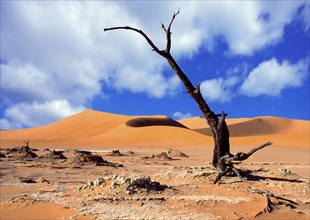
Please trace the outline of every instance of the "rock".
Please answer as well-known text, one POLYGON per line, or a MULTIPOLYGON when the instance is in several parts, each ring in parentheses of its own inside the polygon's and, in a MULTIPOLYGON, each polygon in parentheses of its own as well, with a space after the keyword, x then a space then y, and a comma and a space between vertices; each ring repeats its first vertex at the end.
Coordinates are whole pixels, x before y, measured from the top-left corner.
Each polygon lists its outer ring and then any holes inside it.
POLYGON ((136 153, 132 152, 134 151, 128 150, 123 153, 130 155, 134 155, 136 153))
POLYGON ((39 182, 44 183, 50 184, 50 181, 45 179, 46 178, 41 177, 43 178, 40 178, 39 182))
POLYGON ((87 184, 89 186, 93 186, 94 184, 94 182, 92 181, 88 181, 87 184))
POLYGON ((107 154, 109 156, 124 156, 122 153, 121 154, 119 150, 111 150, 113 151, 107 154))
POLYGON ((89 151, 79 150, 75 150, 74 154, 75 152, 75 154, 84 155, 90 155, 93 153, 89 151))
POLYGON ((158 182, 152 182, 150 177, 140 176, 134 175, 130 176, 123 174, 125 175, 115 175, 110 178, 112 181, 111 187, 115 188, 120 186, 124 186, 127 193, 127 194, 131 194, 135 193, 138 189, 144 189, 148 191, 162 191, 166 189, 167 187, 166 185, 162 185, 158 182))
POLYGON ((79 153, 74 157, 67 162, 75 166, 93 165, 98 166, 108 166, 117 167, 121 167, 123 166, 122 164, 112 163, 105 160, 99 155, 94 155, 86 153, 79 153))
POLYGON ((154 159, 167 160, 173 160, 173 158, 168 155, 167 152, 162 152, 162 153, 155 155, 150 156, 152 157, 143 157, 143 159, 152 159, 156 158, 154 159))
POLYGON ((296 174, 289 170, 285 168, 280 168, 271 172, 268 173, 270 174, 274 174, 284 176, 288 176, 290 175, 295 176, 296 174))
POLYGON ((23 183, 36 183, 36 181, 30 178, 20 177, 19 180, 23 183))
MULTIPOLYGON (((153 191, 157 192, 159 191, 163 191, 169 187, 165 185, 162 185, 158 182, 153 182, 149 176, 131 175, 130 176, 125 174, 121 175, 119 175, 115 174, 115 175, 104 178, 98 178, 94 181, 88 181, 87 186, 85 187, 94 186, 105 186, 112 190, 113 190, 117 189, 116 194, 117 194, 122 191, 130 195, 138 192, 142 192, 143 190, 148 191, 153 191), (109 185, 105 184, 109 183, 109 185)), ((81 186, 78 190, 82 190, 81 186)))
POLYGON ((182 152, 178 150, 174 149, 170 149, 167 151, 167 155, 168 154, 173 157, 189 157, 189 156, 182 152))
POLYGON ((104 160, 103 159, 102 157, 98 155, 86 154, 79 154, 74 158, 73 162, 79 164, 83 165, 90 164, 94 164, 94 165, 106 163, 108 162, 104 160))
POLYGON ((93 182, 94 186, 100 186, 104 184, 104 179, 102 178, 98 178, 93 182))
POLYGON ((15 160, 25 160, 30 159, 38 157, 37 156, 30 147, 26 146, 20 146, 22 147, 11 148, 7 149, 7 153, 8 159, 15 160))
POLYGON ((39 157, 40 158, 56 159, 66 159, 68 158, 63 155, 63 151, 59 151, 53 150, 51 151, 50 151, 46 154, 39 157))

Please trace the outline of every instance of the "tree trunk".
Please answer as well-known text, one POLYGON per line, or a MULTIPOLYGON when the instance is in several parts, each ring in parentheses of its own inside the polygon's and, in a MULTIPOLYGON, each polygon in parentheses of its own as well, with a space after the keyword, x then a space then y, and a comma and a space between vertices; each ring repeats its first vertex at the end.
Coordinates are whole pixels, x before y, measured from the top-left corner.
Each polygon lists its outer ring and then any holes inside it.
POLYGON ((190 81, 181 69, 173 58, 170 53, 164 56, 167 60, 169 64, 178 76, 184 85, 187 91, 196 102, 199 108, 203 114, 206 119, 209 126, 212 131, 214 140, 214 148, 212 166, 224 172, 225 168, 221 162, 220 164, 220 158, 226 155, 230 155, 229 131, 225 119, 226 114, 223 110, 220 121, 217 114, 216 116, 212 110, 209 107, 202 96, 200 89, 200 83, 195 88, 190 81))
POLYGON ((173 14, 173 16, 171 21, 167 29, 162 23, 162 27, 166 34, 167 42, 165 50, 159 50, 149 37, 142 31, 132 27, 128 26, 115 27, 109 28, 105 28, 104 31, 117 30, 121 29, 126 30, 130 30, 138 33, 143 36, 154 51, 165 58, 171 67, 178 76, 184 85, 187 91, 196 102, 199 108, 203 114, 206 119, 208 124, 212 130, 214 141, 214 148, 212 165, 216 168, 224 171, 226 167, 220 162, 221 157, 226 155, 230 155, 229 132, 228 128, 225 121, 225 115, 224 111, 221 115, 221 119, 219 120, 217 115, 210 109, 208 105, 205 101, 200 91, 200 84, 197 85, 197 87, 194 87, 189 79, 176 62, 170 53, 171 45, 171 26, 176 16, 179 12, 173 14))
MULTIPOLYGON (((226 115, 224 111, 220 114, 216 114, 210 109, 208 105, 205 101, 200 91, 200 83, 195 88, 191 82, 186 75, 178 65, 172 56, 170 52, 171 46, 171 26, 176 16, 178 15, 179 11, 174 14, 170 23, 167 29, 162 23, 162 28, 165 32, 167 41, 165 50, 159 50, 149 37, 141 30, 128 26, 113 27, 109 28, 105 28, 104 31, 117 30, 121 29, 124 30, 128 30, 136 32, 143 36, 154 51, 166 59, 169 64, 174 71, 178 76, 184 85, 187 91, 190 95, 195 101, 206 119, 209 126, 212 131, 214 140, 214 147, 212 165, 221 171, 218 177, 216 178, 215 183, 220 180, 220 178, 230 171, 235 172, 241 178, 240 174, 230 161, 235 158, 230 152, 229 131, 225 119, 226 115)), ((240 152, 236 157, 236 158, 242 160, 240 159, 244 158, 239 155, 246 155, 240 152)), ((267 142, 263 147, 267 146, 271 144, 271 142, 267 142)), ((249 157, 252 154, 248 154, 249 157)), ((253 154, 256 150, 252 152, 253 154)))

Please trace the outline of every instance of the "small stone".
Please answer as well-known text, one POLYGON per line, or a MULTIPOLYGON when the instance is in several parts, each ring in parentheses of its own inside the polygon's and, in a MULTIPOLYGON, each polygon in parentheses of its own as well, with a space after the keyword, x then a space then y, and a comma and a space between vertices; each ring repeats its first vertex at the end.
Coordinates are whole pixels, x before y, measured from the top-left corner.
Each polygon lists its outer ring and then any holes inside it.
POLYGON ((104 184, 104 179, 102 178, 98 178, 93 182, 94 186, 100 186, 104 184))
POLYGON ((94 182, 92 181, 88 181, 87 184, 89 186, 93 186, 94 184, 94 182))

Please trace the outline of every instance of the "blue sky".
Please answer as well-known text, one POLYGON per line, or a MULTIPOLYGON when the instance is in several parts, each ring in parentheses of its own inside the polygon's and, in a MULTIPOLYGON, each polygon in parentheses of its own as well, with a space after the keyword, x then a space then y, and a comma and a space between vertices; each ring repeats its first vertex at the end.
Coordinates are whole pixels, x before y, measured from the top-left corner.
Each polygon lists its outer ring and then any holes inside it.
POLYGON ((172 28, 172 54, 194 85, 201 83, 201 92, 215 114, 225 110, 231 118, 263 116, 267 115, 310 120, 309 63, 310 52, 309 37, 309 10, 310 5, 309 1, 291 1, 196 1, 190 2, 180 1, 53 1, 1 1, 1 129, 12 129, 44 125, 87 109, 130 115, 157 115, 162 114, 177 119, 201 115, 196 104, 185 91, 184 87, 163 58, 153 52, 143 38, 136 33, 127 31, 103 31, 105 27, 129 25, 144 30, 159 48, 165 48, 165 35, 161 27, 161 22, 168 25, 173 13, 180 9, 180 13, 176 18, 172 28))

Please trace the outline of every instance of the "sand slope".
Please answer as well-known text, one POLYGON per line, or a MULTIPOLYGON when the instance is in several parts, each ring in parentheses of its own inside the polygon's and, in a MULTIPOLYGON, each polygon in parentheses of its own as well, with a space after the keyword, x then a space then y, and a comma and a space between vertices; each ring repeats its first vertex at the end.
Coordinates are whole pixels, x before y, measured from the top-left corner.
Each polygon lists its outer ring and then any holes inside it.
POLYGON ((176 144, 200 144, 210 142, 211 138, 207 136, 198 133, 189 129, 180 123, 165 116, 130 116, 107 113, 89 110, 80 113, 48 125, 35 128, 31 128, 18 130, 1 131, 1 146, 10 146, 18 144, 22 144, 22 140, 31 139, 31 146, 42 147, 60 146, 71 147, 90 146, 133 145, 146 145, 150 146, 176 144))
MULTIPOLYGON (((231 119, 227 119, 227 123, 229 128, 231 139, 231 143, 238 145, 243 145, 251 143, 260 143, 265 142, 271 140, 274 144, 274 146, 297 147, 302 147, 309 148, 310 140, 310 122, 305 120, 301 120, 291 119, 269 116, 259 116, 261 117, 249 118, 231 119)), ((178 121, 194 131, 205 135, 212 136, 212 132, 206 123, 205 119, 198 117, 191 118, 180 120, 178 121)))
MULTIPOLYGON (((0 131, 2 147, 21 145, 23 140, 31 139, 31 146, 40 147, 62 146, 67 147, 81 147, 119 146, 123 145, 128 146, 177 146, 212 145, 213 139, 210 129, 206 127, 206 120, 202 118, 196 117, 176 121, 165 116, 130 116, 107 113, 90 110, 87 110, 80 113, 45 126, 18 130, 0 131)), ((308 121, 265 116, 264 117, 233 119, 227 119, 227 123, 229 127, 232 144, 241 145, 250 143, 259 144, 270 140, 275 143, 275 146, 298 147, 309 147, 310 122, 308 121)))

